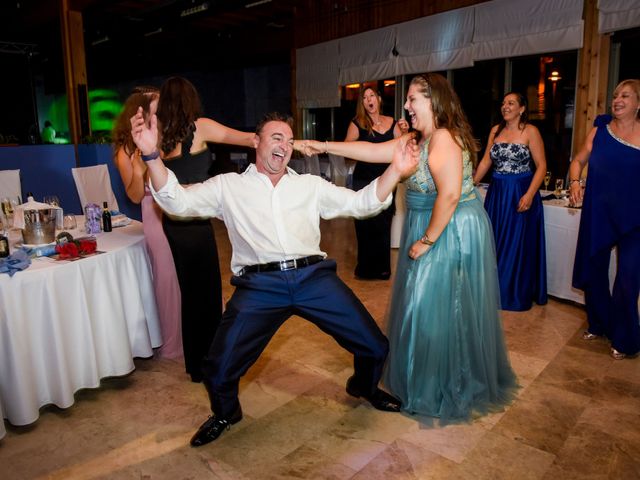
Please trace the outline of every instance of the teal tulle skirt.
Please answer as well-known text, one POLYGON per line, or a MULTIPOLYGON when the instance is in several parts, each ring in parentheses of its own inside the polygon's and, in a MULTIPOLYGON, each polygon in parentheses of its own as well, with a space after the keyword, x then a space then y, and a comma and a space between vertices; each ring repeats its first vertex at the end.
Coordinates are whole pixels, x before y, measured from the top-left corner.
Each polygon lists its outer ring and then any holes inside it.
POLYGON ((494 242, 489 220, 483 206, 474 193, 462 199, 446 229, 427 253, 416 260, 409 259, 407 252, 414 242, 423 236, 430 219, 436 195, 407 191, 407 212, 399 249, 397 270, 389 313, 389 330, 390 352, 383 378, 386 387, 402 400, 404 410, 409 413, 438 417, 441 424, 453 421, 468 420, 491 411, 498 411, 513 400, 518 386, 508 358, 499 315, 500 302, 494 242))

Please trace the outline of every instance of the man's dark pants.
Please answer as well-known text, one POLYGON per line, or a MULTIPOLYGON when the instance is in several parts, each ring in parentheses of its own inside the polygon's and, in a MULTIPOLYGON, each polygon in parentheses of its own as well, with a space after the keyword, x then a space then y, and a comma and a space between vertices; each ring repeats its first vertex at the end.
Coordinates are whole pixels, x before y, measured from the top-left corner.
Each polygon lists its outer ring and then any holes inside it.
POLYGON ((298 315, 310 321, 332 337, 344 348, 354 355, 354 379, 351 384, 363 395, 372 394, 377 387, 388 351, 388 341, 364 306, 351 290, 336 275, 336 263, 332 260, 325 260, 308 267, 285 271, 247 273, 241 276, 232 276, 231 283, 237 288, 228 303, 220 325, 203 366, 204 382, 210 397, 212 411, 219 418, 229 418, 239 409, 238 392, 239 380, 256 361, 280 326, 292 315, 298 315))

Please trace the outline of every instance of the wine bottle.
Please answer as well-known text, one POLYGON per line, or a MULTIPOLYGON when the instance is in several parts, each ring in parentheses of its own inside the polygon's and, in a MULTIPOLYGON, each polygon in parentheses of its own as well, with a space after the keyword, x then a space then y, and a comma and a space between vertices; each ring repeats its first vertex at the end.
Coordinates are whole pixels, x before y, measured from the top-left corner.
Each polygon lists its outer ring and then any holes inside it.
POLYGON ((110 232, 112 231, 112 227, 111 214, 108 208, 108 204, 107 202, 103 202, 103 211, 102 215, 103 231, 106 232, 110 232))
POLYGON ((9 241, 7 235, 6 237, 4 233, 1 229, 0 232, 0 258, 8 257, 10 253, 9 248, 9 241))

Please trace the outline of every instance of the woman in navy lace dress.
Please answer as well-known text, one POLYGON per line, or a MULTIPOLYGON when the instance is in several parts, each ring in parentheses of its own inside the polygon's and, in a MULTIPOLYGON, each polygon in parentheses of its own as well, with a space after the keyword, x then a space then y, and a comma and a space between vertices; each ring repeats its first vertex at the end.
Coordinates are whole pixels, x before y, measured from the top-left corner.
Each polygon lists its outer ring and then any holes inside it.
POLYGON ((491 129, 486 150, 474 176, 475 183, 482 179, 492 165, 494 169, 492 179, 485 200, 485 207, 490 217, 495 237, 502 309, 514 311, 530 310, 533 301, 544 305, 547 301, 545 240, 543 209, 538 190, 546 173, 546 163, 542 138, 537 128, 527 122, 527 99, 520 94, 511 92, 505 95, 501 109, 503 120, 491 129), (532 161, 535 165, 535 172, 532 171, 532 161))

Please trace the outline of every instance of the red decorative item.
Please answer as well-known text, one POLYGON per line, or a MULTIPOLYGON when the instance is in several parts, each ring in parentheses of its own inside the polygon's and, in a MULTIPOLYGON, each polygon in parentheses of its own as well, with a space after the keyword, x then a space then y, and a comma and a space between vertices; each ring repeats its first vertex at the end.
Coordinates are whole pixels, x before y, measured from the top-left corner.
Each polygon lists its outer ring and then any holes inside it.
POLYGON ((62 260, 76 258, 96 252, 97 244, 96 240, 92 238, 83 238, 79 239, 75 239, 61 244, 57 244, 55 248, 59 259, 62 260))

